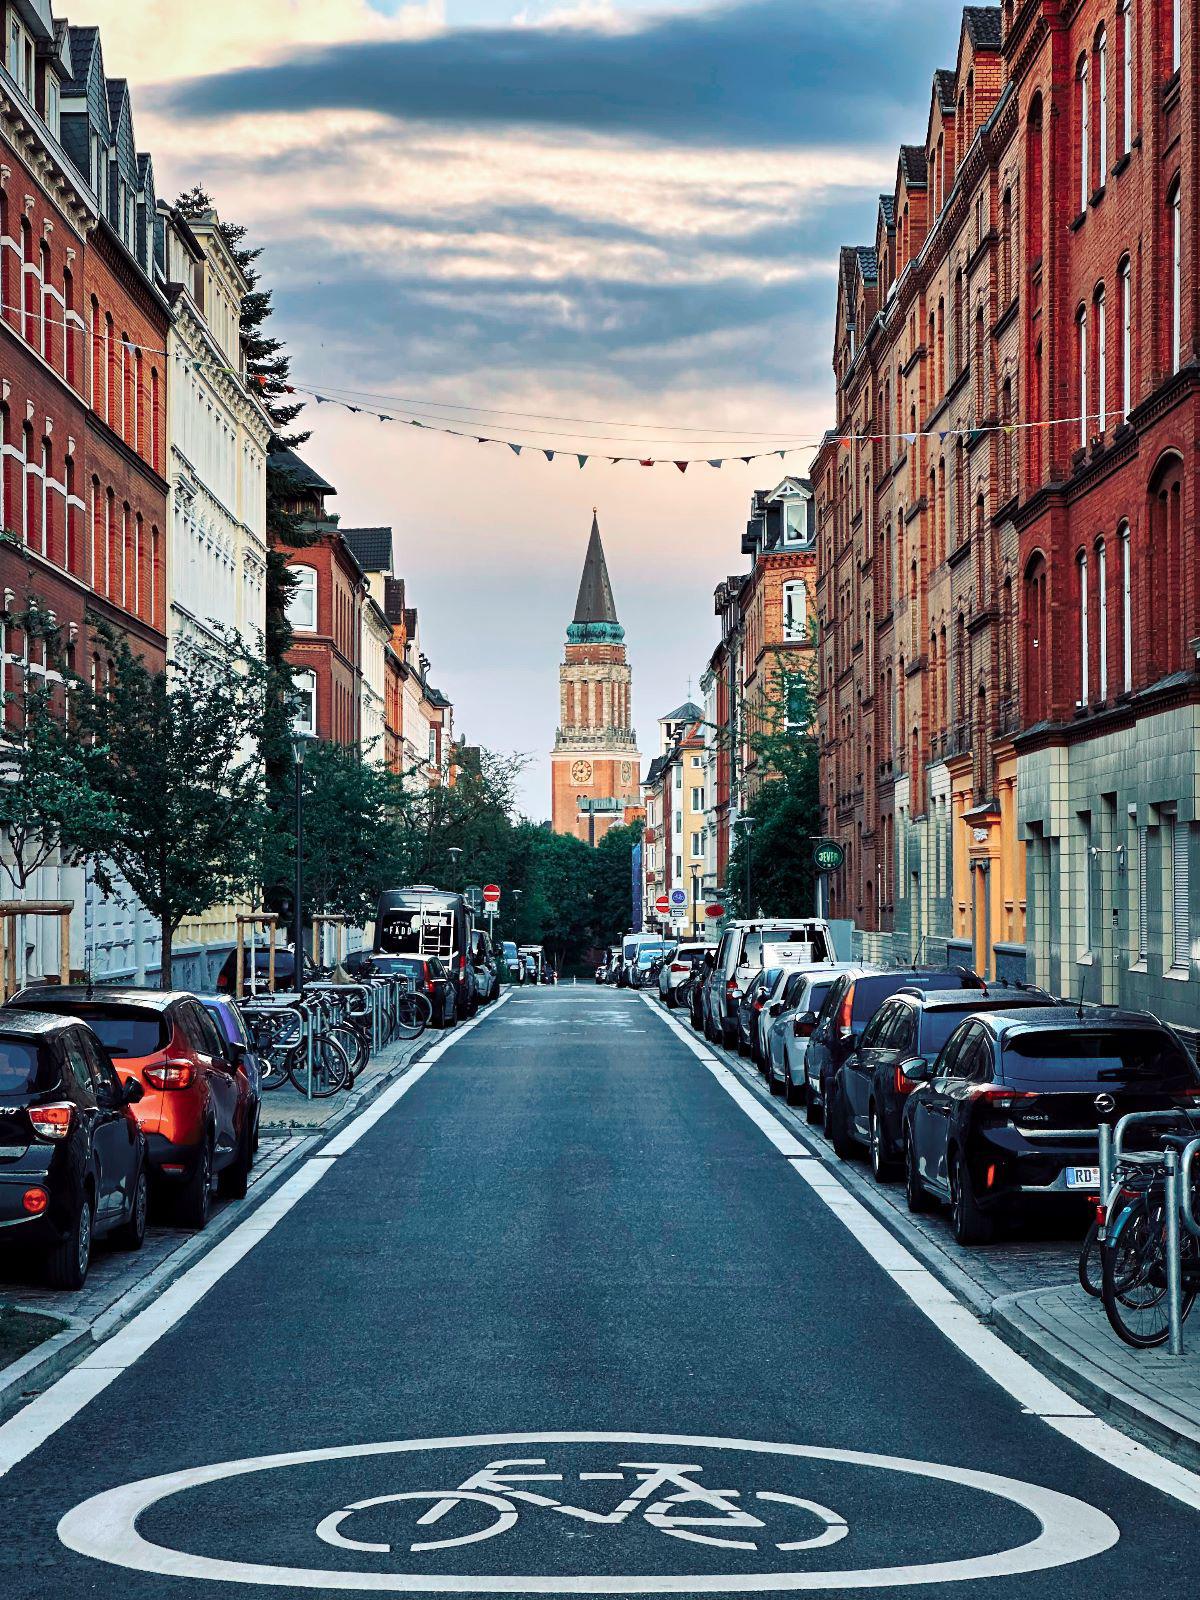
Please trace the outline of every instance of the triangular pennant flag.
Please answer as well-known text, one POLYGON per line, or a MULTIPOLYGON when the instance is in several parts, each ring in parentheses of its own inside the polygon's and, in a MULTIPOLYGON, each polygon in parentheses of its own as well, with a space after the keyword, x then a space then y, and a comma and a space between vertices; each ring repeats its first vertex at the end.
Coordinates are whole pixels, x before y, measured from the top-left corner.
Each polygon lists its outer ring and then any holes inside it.
POLYGON ((713 459, 709 459, 707 463, 711 468, 720 469, 723 465, 723 458, 715 458, 713 459))
POLYGON ((907 444, 915 445, 917 437, 916 433, 902 433, 901 437, 907 444))
POLYGON ((588 456, 580 454, 582 455, 577 455, 577 458, 580 469, 584 467, 588 459, 588 456))
POLYGON ((549 449, 544 449, 543 452, 547 460, 552 462, 556 453, 549 449))
POLYGON ((781 449, 777 453, 780 459, 784 460, 786 456, 786 451, 781 449))
POLYGON ((681 473, 685 473, 689 464, 688 460, 677 460, 673 463, 681 473))
POLYGON ((752 463, 755 457, 751 455, 749 456, 745 456, 740 458, 744 464, 748 464, 752 463))
POLYGON ((520 455, 522 446, 508 441, 510 449, 518 456, 520 455))
POLYGON ((346 409, 354 414, 359 414, 362 408, 351 405, 347 405, 346 409))
POLYGON ((938 434, 939 442, 944 443, 949 436, 949 430, 940 430, 938 434))
POLYGON ((322 395, 314 393, 313 397, 317 404, 326 403, 326 398, 322 395))
POLYGON ((1014 425, 1005 425, 1003 430, 1006 435, 1011 436, 1016 430, 1014 425))
POLYGON ((381 414, 377 414, 379 422, 390 422, 394 420, 390 415, 379 413, 381 414))
POLYGON ((652 467, 656 464, 653 458, 648 458, 639 460, 639 464, 644 467, 652 467))
POLYGON ((415 427, 421 428, 426 425, 416 419, 410 419, 410 424, 415 427))

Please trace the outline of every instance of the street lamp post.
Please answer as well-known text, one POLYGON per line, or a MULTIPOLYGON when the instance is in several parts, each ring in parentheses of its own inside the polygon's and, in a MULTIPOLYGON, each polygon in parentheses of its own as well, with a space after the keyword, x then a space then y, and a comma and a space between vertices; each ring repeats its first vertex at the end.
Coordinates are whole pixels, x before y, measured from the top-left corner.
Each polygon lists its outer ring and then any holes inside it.
POLYGON ((296 845, 294 897, 295 986, 297 993, 303 993, 304 977, 303 897, 304 892, 303 863, 304 846, 303 815, 304 802, 303 775, 306 754, 315 736, 303 730, 294 730, 292 736, 295 784, 295 823, 296 845))
POLYGON ((447 853, 451 860, 451 874, 452 880, 451 887, 456 888, 458 879, 458 861, 462 854, 462 847, 447 847, 447 853))
POLYGON ((695 940, 699 935, 699 919, 698 915, 699 899, 699 881, 702 870, 701 864, 692 864, 690 869, 692 881, 692 936, 695 940))
POLYGON ((746 859, 746 917, 753 917, 752 880, 751 841, 752 831, 757 819, 751 815, 744 815, 735 819, 734 826, 745 829, 744 836, 746 859))

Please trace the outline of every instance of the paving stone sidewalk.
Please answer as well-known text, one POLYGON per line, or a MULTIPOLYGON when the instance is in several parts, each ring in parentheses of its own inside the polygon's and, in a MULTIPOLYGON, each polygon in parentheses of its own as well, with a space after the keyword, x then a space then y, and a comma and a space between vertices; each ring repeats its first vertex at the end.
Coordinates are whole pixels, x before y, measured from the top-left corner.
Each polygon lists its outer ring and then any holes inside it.
POLYGON ((341 1093, 330 1098, 309 1100, 289 1082, 264 1095, 260 1128, 271 1133, 312 1134, 321 1132, 378 1092, 385 1083, 402 1071, 417 1054, 440 1035, 427 1031, 416 1040, 396 1042, 378 1053, 358 1076, 349 1094, 341 1093))

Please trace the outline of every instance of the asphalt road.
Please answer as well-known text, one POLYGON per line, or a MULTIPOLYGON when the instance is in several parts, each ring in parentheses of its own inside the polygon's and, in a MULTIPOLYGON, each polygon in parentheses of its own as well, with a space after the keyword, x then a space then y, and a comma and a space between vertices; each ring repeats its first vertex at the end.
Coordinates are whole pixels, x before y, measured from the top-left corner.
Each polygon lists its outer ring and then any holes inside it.
POLYGON ((1 1480, 0 1592, 9 1600, 111 1596, 134 1600, 324 1593, 730 1593, 800 1589, 1094 1599, 1137 1587, 1168 1594, 1200 1570, 1200 1515, 1069 1441, 980 1370, 912 1302, 897 1269, 878 1266, 822 1197, 680 1037, 636 995, 568 987, 523 991, 452 1047, 274 1223, 263 1215, 253 1248, 105 1388, 64 1423, 1 1480))

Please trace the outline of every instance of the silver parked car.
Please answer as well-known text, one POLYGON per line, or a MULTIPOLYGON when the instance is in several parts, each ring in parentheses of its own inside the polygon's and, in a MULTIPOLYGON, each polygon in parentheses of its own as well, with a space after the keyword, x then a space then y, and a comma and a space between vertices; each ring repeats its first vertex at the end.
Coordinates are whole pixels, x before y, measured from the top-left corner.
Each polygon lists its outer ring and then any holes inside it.
POLYGON ((660 998, 672 1009, 678 1004, 676 990, 691 974, 694 968, 714 946, 701 942, 682 942, 672 952, 660 970, 658 987, 660 998))
POLYGON ((764 1071, 773 1094, 784 1094, 789 1105, 805 1104, 808 1100, 806 1069, 808 1044, 818 1013, 833 982, 840 973, 849 969, 846 963, 827 963, 793 970, 787 974, 783 990, 763 1012, 767 1027, 764 1071))

